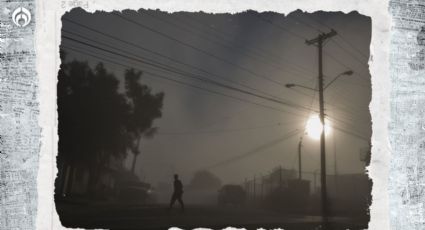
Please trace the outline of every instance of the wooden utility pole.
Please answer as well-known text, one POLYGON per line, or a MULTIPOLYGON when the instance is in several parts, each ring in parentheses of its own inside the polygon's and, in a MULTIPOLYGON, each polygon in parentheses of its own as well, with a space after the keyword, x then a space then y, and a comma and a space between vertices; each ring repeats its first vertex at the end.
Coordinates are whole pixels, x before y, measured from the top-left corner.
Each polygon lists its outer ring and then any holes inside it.
POLYGON ((281 190, 282 187, 282 167, 280 164, 279 171, 279 184, 281 190))
POLYGON ((255 202, 256 196, 256 177, 254 174, 253 183, 253 198, 255 202))
POLYGON ((264 197, 264 176, 262 176, 261 181, 261 192, 260 199, 263 199, 264 197))
POLYGON ((318 48, 318 74, 319 96, 320 116, 320 120, 323 128, 322 129, 320 140, 321 158, 321 205, 323 228, 327 230, 328 220, 327 200, 326 179, 326 162, 325 139, 325 125, 324 102, 324 98, 323 94, 324 90, 323 79, 323 53, 322 55, 323 42, 327 39, 331 38, 337 34, 335 30, 331 30, 331 32, 327 33, 321 33, 316 37, 310 40, 307 40, 306 43, 308 45, 316 45, 318 48))
POLYGON ((249 196, 249 188, 247 178, 245 178, 244 181, 245 193, 246 191, 248 198, 249 196))
POLYGON ((298 147, 298 158, 299 168, 298 166, 299 172, 299 180, 303 179, 302 178, 302 167, 301 152, 302 144, 303 136, 301 136, 298 147))

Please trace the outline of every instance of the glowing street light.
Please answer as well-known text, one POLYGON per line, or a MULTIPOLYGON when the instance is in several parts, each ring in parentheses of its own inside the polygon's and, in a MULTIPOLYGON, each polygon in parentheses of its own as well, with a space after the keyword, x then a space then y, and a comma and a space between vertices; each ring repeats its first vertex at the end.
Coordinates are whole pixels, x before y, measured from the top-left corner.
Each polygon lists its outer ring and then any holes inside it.
MULTIPOLYGON (((319 140, 323 129, 323 125, 321 122, 318 114, 315 114, 310 117, 306 124, 306 126, 305 128, 308 136, 316 140, 319 140)), ((326 118, 325 125, 325 134, 326 136, 330 134, 331 128, 329 124, 329 122, 326 118)))

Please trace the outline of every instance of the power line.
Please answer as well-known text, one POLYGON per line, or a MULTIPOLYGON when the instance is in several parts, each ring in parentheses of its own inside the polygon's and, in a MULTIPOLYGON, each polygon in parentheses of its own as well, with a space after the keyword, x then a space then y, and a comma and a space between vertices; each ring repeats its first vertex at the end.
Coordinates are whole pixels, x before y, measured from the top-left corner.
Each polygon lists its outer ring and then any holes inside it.
POLYGON ((284 84, 268 77, 260 75, 245 67, 233 62, 218 56, 207 51, 203 49, 199 48, 187 43, 173 37, 165 33, 159 31, 155 29, 128 18, 117 13, 111 13, 114 15, 126 21, 134 24, 139 26, 140 27, 162 36, 166 38, 182 45, 190 48, 215 59, 227 64, 238 68, 249 74, 254 77, 264 79, 273 83, 281 86, 284 87, 284 84))
POLYGON ((357 134, 353 132, 348 131, 348 130, 337 127, 332 127, 335 129, 346 134, 356 137, 367 142, 370 142, 370 138, 367 138, 361 135, 357 134))
POLYGON ((155 134, 160 135, 190 135, 205 134, 230 133, 244 131, 255 130, 268 128, 272 128, 283 127, 289 125, 294 125, 298 123, 290 122, 286 123, 282 123, 278 122, 280 123, 269 124, 267 125, 248 127, 241 128, 227 129, 206 130, 196 131, 176 132, 158 132, 155 134))
MULTIPOLYGON (((324 53, 329 57, 335 62, 348 69, 353 69, 342 62, 337 58, 328 52, 324 50, 323 49, 323 53, 324 53)), ((365 76, 358 73, 359 72, 354 71, 354 74, 358 74, 356 75, 361 76, 364 80, 368 81, 369 79, 369 78, 365 76)))
MULTIPOLYGON (((316 29, 316 28, 307 23, 294 19, 290 18, 293 20, 298 22, 302 22, 305 25, 310 27, 311 28, 316 29)), ((171 23, 167 21, 161 18, 159 18, 153 15, 150 16, 157 18, 158 20, 165 21, 166 23, 168 23, 166 22, 171 23)), ((362 61, 357 59, 361 64, 365 64, 362 61)), ((343 49, 348 52, 344 47, 340 47, 343 49)), ((177 25, 173 23, 172 25, 177 25)), ((358 57, 352 56, 356 58, 358 57)), ((149 13, 148 15, 150 15, 149 13)))
POLYGON ((308 23, 302 20, 298 17, 295 17, 294 14, 291 14, 287 16, 288 18, 289 19, 299 23, 314 30, 315 32, 324 33, 324 31, 320 30, 321 29, 315 27, 308 23))
POLYGON ((230 95, 220 92, 209 89, 192 84, 182 81, 181 81, 168 77, 148 71, 137 68, 111 60, 104 58, 103 58, 92 53, 90 53, 83 51, 71 47, 63 46, 66 48, 72 50, 76 52, 82 53, 86 55, 94 57, 107 62, 112 63, 116 65, 122 66, 126 68, 131 68, 139 70, 152 76, 155 78, 158 78, 162 79, 176 83, 180 85, 188 86, 192 88, 198 89, 209 93, 226 97, 242 102, 259 106, 265 108, 280 112, 291 114, 295 116, 301 117, 305 117, 307 115, 303 114, 300 114, 285 110, 266 105, 248 100, 230 95))
MULTIPOLYGON (((353 49, 357 51, 360 55, 367 59, 368 59, 368 56, 366 55, 359 49, 354 45, 347 39, 343 35, 339 33, 337 36, 338 37, 339 37, 347 44, 353 49)), ((322 22, 319 20, 311 20, 329 29, 333 29, 332 28, 323 22, 322 22)), ((311 17, 313 17, 312 14, 311 17)))
POLYGON ((63 35, 62 37, 75 42, 81 44, 94 48, 119 56, 135 61, 152 66, 187 77, 195 79, 215 85, 224 88, 231 90, 237 91, 248 95, 253 96, 273 102, 283 105, 288 106, 299 109, 310 110, 309 108, 299 105, 273 98, 261 95, 254 93, 241 89, 223 84, 206 78, 199 77, 195 75, 188 75, 184 73, 172 70, 173 69, 165 68, 157 64, 144 61, 138 58, 135 58, 119 53, 91 44, 63 35))
POLYGON ((364 137, 360 134, 358 134, 352 131, 353 130, 354 130, 352 126, 348 124, 348 126, 347 124, 348 123, 338 121, 338 120, 331 119, 329 120, 333 122, 333 123, 332 127, 337 129, 341 131, 343 130, 344 131, 347 133, 354 134, 352 135, 357 137, 361 136, 362 138, 366 138, 364 137), (337 126, 336 122, 339 122, 345 124, 349 127, 350 131, 346 129, 344 129, 339 126, 337 126))
MULTIPOLYGON (((338 43, 335 39, 331 39, 331 41, 337 45, 337 46, 348 54, 356 60, 357 62, 366 67, 368 67, 368 64, 367 64, 362 60, 358 58, 358 57, 353 54, 348 50, 338 43)), ((367 63, 367 60, 366 61, 367 63)))
POLYGON ((328 111, 331 111, 333 112, 333 114, 337 113, 346 120, 354 121, 355 122, 360 121, 365 122, 361 118, 350 115, 354 112, 352 112, 346 109, 342 108, 336 107, 330 104, 326 104, 326 106, 331 107, 333 108, 330 110, 328 108, 328 111))
MULTIPOLYGON (((344 108, 350 110, 351 113, 355 113, 358 111, 368 110, 368 103, 365 103, 360 106, 361 105, 351 105, 353 100, 354 101, 358 101, 360 96, 358 94, 359 90, 357 89, 352 89, 352 88, 348 86, 346 87, 336 87, 332 90, 333 89, 326 89, 328 90, 329 98, 334 99, 339 99, 337 100, 332 100, 332 103, 329 102, 328 104, 332 104, 339 105, 336 107, 340 108, 344 108)), ((367 92, 371 93, 370 88, 369 88, 367 92)), ((366 100, 369 101, 368 97, 366 100)), ((361 95, 362 97, 365 95, 361 95)))
MULTIPOLYGON (((236 97, 228 95, 221 93, 197 86, 191 84, 180 82, 182 81, 172 80, 176 82, 185 84, 195 88, 202 89, 211 93, 230 97, 234 99, 258 105, 275 110, 287 113, 291 112, 278 109, 268 106, 250 101, 236 97)), ((157 77, 164 78, 169 80, 171 79, 154 73, 143 70, 145 72, 149 74, 153 75, 157 77)), ((329 117, 333 119, 342 123, 349 124, 339 119, 333 118, 331 117, 327 115, 327 117, 329 117)), ((85 53, 87 55, 94 56, 93 54, 85 53)), ((299 116, 301 116, 298 114, 292 113, 292 114, 299 116)), ((272 98, 272 101, 276 102, 280 102, 279 101, 273 100, 272 98)), ((262 98, 261 95, 256 95, 261 98, 262 98)), ((308 108, 304 108, 310 111, 312 111, 308 108)), ((80 42, 83 44, 87 44, 88 43, 80 42)), ((64 38, 69 39, 65 35, 64 38)), ((113 53, 122 56, 122 55, 112 52, 113 53)), ((246 92, 244 93, 250 94, 250 92, 246 92)), ((76 40, 74 39, 70 38, 72 39, 70 40, 76 40)), ((102 49, 106 51, 108 50, 104 49, 102 49)), ((134 67, 126 66, 132 68, 134 67)), ((241 91, 239 92, 243 92, 245 91, 241 91)), ((305 116, 306 115, 301 115, 303 116, 305 116)), ((137 58, 136 61, 138 61, 137 58)), ((229 88, 232 89, 234 89, 233 88, 229 88)), ((235 89, 237 90, 238 89, 234 88, 235 89)), ((263 99, 267 99, 265 98, 263 98, 263 99)))
MULTIPOLYGON (((257 91, 266 95, 268 95, 274 97, 276 96, 274 96, 249 86, 226 78, 203 69, 186 63, 175 59, 144 47, 137 44, 133 43, 127 41, 114 36, 110 35, 98 30, 89 27, 80 23, 67 19, 62 19, 64 20, 79 26, 91 31, 98 33, 102 35, 135 47, 152 54, 156 55, 173 62, 184 66, 192 68, 209 75, 232 83, 235 84, 240 85, 246 88, 257 91)), ((83 37, 85 39, 94 41, 94 40, 72 32, 64 30, 65 31, 74 35, 75 36, 83 37)), ((95 42, 99 43, 98 41, 95 42)))
POLYGON ((267 23, 268 23, 273 26, 294 36, 303 40, 303 41, 308 39, 307 38, 286 28, 282 26, 279 24, 274 23, 273 21, 262 16, 258 14, 256 14, 257 18, 258 18, 267 23))
POLYGON ((365 54, 359 49, 350 42, 349 41, 349 40, 345 38, 342 34, 337 35, 347 44, 353 49, 357 51, 362 57, 366 58, 367 61, 369 59, 367 55, 365 54))
MULTIPOLYGON (((279 25, 269 20, 263 18, 265 17, 257 16, 264 21, 269 23, 274 26, 284 31, 289 33, 294 36, 299 38, 306 39, 303 35, 297 34, 286 28, 279 25)), ((349 55, 353 57, 357 61, 361 64, 367 67, 369 67, 365 63, 346 49, 334 40, 330 39, 338 46, 349 55)), ((324 50, 323 52, 328 56, 335 62, 347 68, 352 69, 352 68, 343 63, 328 52, 324 50)), ((295 21, 299 22, 304 25, 314 29, 315 30, 320 30, 309 24, 305 22, 293 18, 289 18, 295 21)), ((360 76, 366 79, 368 78, 363 75, 356 73, 360 76)), ((331 27, 328 28, 332 29, 331 27)))
POLYGON ((289 132, 282 137, 271 141, 256 147, 253 149, 247 152, 227 159, 213 164, 203 168, 206 169, 210 169, 223 166, 229 164, 236 162, 256 154, 261 151, 268 149, 294 136, 300 132, 298 129, 296 129, 289 132))
MULTIPOLYGON (((293 66, 294 70, 296 66, 297 71, 305 71, 305 73, 310 74, 314 74, 313 71, 307 69, 303 66, 296 63, 282 56, 270 52, 265 50, 260 47, 244 47, 234 42, 231 42, 228 38, 228 37, 232 37, 232 35, 222 30, 218 30, 218 29, 195 18, 189 14, 184 14, 183 16, 187 17, 192 22, 194 22, 202 26, 200 27, 203 28, 207 28, 212 31, 215 31, 211 33, 208 33, 220 39, 227 41, 225 42, 230 42, 235 46, 238 47, 245 49, 250 49, 254 53, 255 53, 260 56, 265 57, 272 56, 277 59, 281 59, 293 66)), ((178 17, 173 17, 176 18, 178 17)))
MULTIPOLYGON (((343 47, 338 43, 334 40, 333 40, 336 45, 338 46, 349 55, 352 57, 361 64, 367 67, 367 63, 366 65, 362 60, 359 59, 349 51, 343 47)), ((341 65, 351 69, 351 68, 346 65, 330 54, 328 52, 324 51, 323 51, 326 55, 331 57, 334 61, 341 65)), ((285 28, 282 28, 286 31, 295 36, 303 39, 307 39, 301 35, 297 34, 296 34, 285 28)), ((303 22, 304 26, 306 24, 308 24, 303 22)), ((310 25, 310 27, 314 28, 316 27, 314 27, 310 25)), ((271 21, 272 25, 275 25, 271 21)), ((328 28, 332 30, 332 28, 330 27, 328 28)), ((278 25, 277 25, 275 26, 280 26, 278 25)), ((294 18, 293 20, 295 20, 294 18)))
MULTIPOLYGON (((355 55, 351 52, 338 43, 335 39, 331 39, 331 41, 335 43, 335 44, 349 55, 352 57, 361 64, 367 67, 368 67, 367 64, 365 64, 363 60, 361 60, 355 55)), ((310 24, 299 19, 300 18, 296 19, 288 16, 288 18, 289 18, 304 25, 305 26, 310 28, 316 31, 322 32, 320 29, 315 27, 310 24)), ((350 43, 350 45, 353 47, 351 48, 357 49, 357 48, 350 43)), ((341 35, 337 34, 337 36, 343 37, 341 35)), ((329 27, 327 28, 331 29, 333 28, 329 27)), ((362 55, 364 56, 363 53, 362 55)), ((367 61, 367 56, 366 59, 367 61)))
MULTIPOLYGON (((200 77, 198 76, 200 75, 196 74, 190 73, 180 69, 165 64, 151 59, 139 56, 129 52, 118 49, 112 46, 86 37, 66 30, 64 30, 64 32, 72 34, 73 36, 77 36, 87 40, 90 41, 95 42, 102 45, 119 51, 130 55, 138 58, 141 60, 148 60, 148 62, 144 61, 142 62, 145 64, 157 66, 157 65, 161 65, 166 66, 169 70, 174 71, 178 71, 178 74, 187 74, 200 77)), ((266 92, 235 81, 230 80, 224 77, 217 75, 214 76, 224 81, 235 84, 235 85, 239 85, 246 88, 259 92, 265 95, 277 98, 279 98, 275 96, 266 92)), ((205 78, 205 80, 209 80, 211 79, 205 78)))
MULTIPOLYGON (((343 115, 348 115, 345 117, 349 117, 349 120, 354 120, 351 114, 356 113, 358 112, 356 108, 352 108, 337 106, 330 103, 325 103, 325 104, 328 108, 330 105, 332 111, 336 110, 339 112, 345 114, 343 115)), ((295 87, 293 88, 289 88, 295 92, 300 94, 306 97, 310 98, 313 96, 300 91, 296 88, 295 87)), ((312 103, 310 108, 312 108, 312 103)), ((340 95, 339 98, 341 98, 340 95)), ((334 97, 332 98, 337 98, 335 97, 334 97)), ((313 92, 315 92, 314 90, 313 92)))
MULTIPOLYGON (((303 114, 303 115, 280 109, 270 106, 248 100, 230 95, 198 86, 196 85, 181 81, 171 78, 158 74, 148 71, 137 68, 111 60, 96 55, 92 52, 90 53, 70 47, 64 46, 66 48, 70 50, 88 55, 113 64, 127 68, 132 68, 141 71, 150 75, 154 77, 154 79, 158 78, 162 79, 179 84, 180 85, 186 86, 204 91, 213 94, 233 99, 242 102, 254 105, 272 110, 280 112, 287 113, 294 115, 298 117, 306 117, 309 115, 303 114)), ((360 137, 365 140, 365 138, 360 135, 346 130, 336 126, 332 127, 337 127, 339 131, 344 132, 347 134, 355 136, 360 137)))
MULTIPOLYGON (((78 25, 90 30, 94 30, 92 28, 88 28, 88 27, 79 23, 74 22, 69 20, 66 21, 70 21, 70 22, 78 25)), ((267 95, 267 93, 264 92, 253 88, 245 85, 243 85, 241 86, 247 87, 253 90, 258 91, 267 95)), ((100 31, 94 31, 100 33, 103 35, 104 35, 106 34, 100 31)), ((127 43, 129 43, 121 39, 118 39, 123 42, 127 43)), ((221 77, 221 79, 226 80, 225 78, 221 77)), ((157 55, 161 55, 160 53, 156 53, 157 55)), ((182 74, 180 71, 178 74, 182 74)), ((116 39, 118 38, 114 37, 112 37, 116 39)), ((276 97, 272 95, 271 95, 272 97, 276 97)), ((235 81, 231 81, 232 83, 235 81)), ((133 43, 132 45, 134 45, 133 43)), ((162 56, 164 56, 163 54, 162 56)), ((75 33, 74 34, 75 36, 75 33)), ((187 72, 186 73, 187 75, 187 72)), ((268 94, 269 95, 271 94, 268 94)))
MULTIPOLYGON (((350 79, 346 77, 347 78, 339 78, 341 79, 337 82, 345 82, 351 86, 351 85, 355 85, 359 87, 371 87, 370 84, 362 84, 359 82, 347 81, 350 79)), ((329 78, 331 77, 329 76, 324 74, 324 77, 329 78)), ((357 74, 354 71, 353 70, 353 75, 357 74)), ((351 78, 354 79, 356 78, 351 78)))
POLYGON ((369 111, 366 102, 362 107, 350 105, 351 100, 356 99, 358 100, 358 97, 354 97, 350 95, 356 95, 355 91, 346 92, 345 93, 346 89, 339 89, 339 90, 331 92, 329 96, 330 100, 327 101, 330 101, 326 104, 333 107, 338 109, 338 110, 347 112, 347 113, 359 115, 360 114, 364 114, 365 111, 369 111), (344 103, 339 102, 341 101, 331 100, 334 99, 344 100, 344 103))
MULTIPOLYGON (((280 25, 275 23, 269 19, 266 19, 260 15, 257 15, 258 18, 281 30, 286 32, 295 37, 299 38, 303 40, 308 40, 307 38, 300 34, 294 32, 280 25)), ((330 57, 333 60, 337 63, 349 69, 354 69, 350 67, 349 67, 338 59, 336 58, 328 52, 327 53, 324 49, 323 53, 330 57)), ((358 74, 358 75, 363 77, 363 78, 367 79, 367 77, 358 74)))
MULTIPOLYGON (((298 34, 284 27, 279 24, 274 23, 273 21, 264 17, 260 15, 256 15, 258 18, 286 32, 287 32, 293 36, 306 40, 307 38, 300 34, 298 34)), ((366 64, 338 43, 334 40, 333 40, 340 48, 355 59, 361 64, 367 67, 367 64, 366 64)), ((328 52, 324 51, 324 53, 328 56, 329 56, 337 63, 347 68, 348 68, 352 69, 340 61, 332 55, 331 56, 328 52)), ((292 20, 297 21, 304 25, 310 27, 308 28, 313 28, 320 31, 320 30, 309 24, 305 22, 291 18, 292 20)), ((365 78, 364 76, 360 75, 361 76, 365 78)))
MULTIPOLYGON (((290 105, 293 106, 294 106, 294 104, 290 105)), ((170 71, 169 68, 168 71, 170 71)), ((177 73, 180 74, 182 73, 177 73)), ((297 106, 296 104, 295 106, 297 106)), ((128 57, 127 56, 127 58, 128 58, 128 57)), ((264 99, 264 98, 263 97, 263 99, 264 99)), ((275 100, 275 102, 276 102, 276 101, 275 100)), ((305 108, 304 107, 304 109, 305 109, 305 108)))
MULTIPOLYGON (((68 19, 63 19, 71 23, 75 24, 84 28, 95 32, 114 39, 137 47, 155 54, 156 55, 160 55, 160 56, 176 62, 180 64, 194 68, 201 71, 219 78, 223 80, 243 86, 243 87, 251 89, 272 97, 279 98, 266 92, 262 91, 246 85, 233 81, 212 73, 193 66, 187 64, 168 57, 159 53, 155 52, 140 46, 133 43, 130 43, 126 41, 110 35, 94 29, 80 23, 78 23, 68 19)), ((64 30, 66 31, 65 32, 73 34, 75 36, 84 37, 82 38, 87 39, 93 41, 94 41, 94 40, 69 31, 64 30)), ((111 48, 115 49, 117 48, 113 47, 111 48)), ((95 41, 96 42, 98 43, 100 42, 95 41)))
MULTIPOLYGON (((351 113, 355 113, 358 111, 352 111, 357 109, 356 108, 352 108, 337 106, 332 104, 328 102, 327 104, 325 101, 325 105, 328 106, 330 106, 335 109, 342 111, 340 112, 344 112, 344 111, 351 114, 351 113)), ((310 97, 313 95, 303 92, 295 87, 291 88, 289 88, 293 91, 299 94, 308 98, 312 98, 310 97)), ((335 96, 334 98, 336 98, 335 96)), ((341 98, 340 96, 339 98, 341 98)))
MULTIPOLYGON (((238 52, 242 52, 242 56, 243 55, 269 65, 273 66, 273 67, 283 71, 288 71, 291 73, 305 78, 306 76, 297 72, 282 68, 279 64, 281 63, 276 64, 276 61, 270 59, 262 55, 260 55, 249 48, 238 46, 240 45, 234 44, 232 43, 233 46, 217 41, 213 39, 212 40, 210 36, 206 36, 199 32, 189 27, 189 29, 171 21, 165 19, 149 13, 147 12, 143 12, 146 14, 162 22, 173 26, 190 33, 190 34, 194 33, 198 34, 198 36, 214 44, 224 47, 224 48, 234 50, 238 52), (272 62, 267 62, 270 61, 272 62)), ((307 70, 308 74, 310 74, 307 70)))

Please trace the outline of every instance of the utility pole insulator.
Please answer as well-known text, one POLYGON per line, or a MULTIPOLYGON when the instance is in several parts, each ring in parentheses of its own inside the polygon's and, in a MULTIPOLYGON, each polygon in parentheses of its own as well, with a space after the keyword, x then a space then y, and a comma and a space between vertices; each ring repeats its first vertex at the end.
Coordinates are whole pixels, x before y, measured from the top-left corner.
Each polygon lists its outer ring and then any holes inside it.
POLYGON ((319 40, 323 40, 322 41, 337 35, 337 32, 335 30, 331 29, 332 30, 328 33, 322 33, 317 36, 317 37, 310 40, 307 40, 305 41, 307 45, 312 45, 319 42, 319 40))

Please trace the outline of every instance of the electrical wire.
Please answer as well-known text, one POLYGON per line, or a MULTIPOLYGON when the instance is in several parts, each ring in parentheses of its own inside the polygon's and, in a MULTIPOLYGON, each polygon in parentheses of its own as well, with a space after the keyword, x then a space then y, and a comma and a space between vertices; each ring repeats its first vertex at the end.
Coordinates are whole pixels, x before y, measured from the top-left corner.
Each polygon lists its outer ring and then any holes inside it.
POLYGON ((215 54, 209 52, 205 50, 192 45, 180 40, 173 37, 163 32, 159 31, 154 28, 150 27, 131 19, 117 13, 112 13, 112 15, 114 15, 124 20, 140 27, 149 31, 150 31, 177 43, 190 48, 198 52, 215 59, 220 61, 221 62, 235 67, 247 73, 251 76, 257 78, 264 79, 270 82, 280 86, 285 87, 283 83, 262 75, 260 75, 249 69, 245 67, 233 62, 223 58, 215 54))
POLYGON ((309 108, 299 105, 273 98, 265 96, 264 96, 254 93, 241 89, 223 84, 209 79, 204 78, 200 78, 195 76, 188 75, 184 73, 172 70, 173 69, 165 68, 163 67, 154 63, 150 63, 137 58, 136 58, 113 51, 85 42, 63 35, 62 37, 68 40, 74 41, 74 42, 88 46, 106 52, 129 59, 135 61, 136 61, 156 67, 165 70, 178 74, 191 78, 206 82, 218 86, 243 93, 248 95, 253 96, 273 102, 283 105, 298 109, 309 110, 311 110, 309 108))

